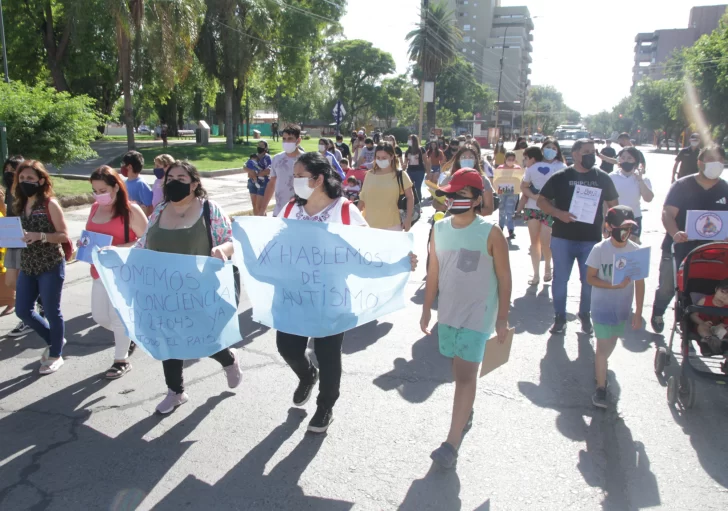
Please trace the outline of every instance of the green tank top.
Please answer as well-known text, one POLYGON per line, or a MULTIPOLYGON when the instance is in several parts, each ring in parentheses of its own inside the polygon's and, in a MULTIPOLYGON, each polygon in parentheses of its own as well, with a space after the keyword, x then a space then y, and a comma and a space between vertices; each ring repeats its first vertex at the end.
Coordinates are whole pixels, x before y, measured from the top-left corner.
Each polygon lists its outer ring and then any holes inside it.
POLYGON ((165 229, 158 226, 161 219, 161 214, 156 223, 150 227, 147 234, 146 245, 147 249, 155 251, 187 255, 191 255, 210 256, 211 250, 208 235, 208 230, 205 224, 202 213, 199 218, 191 227, 183 229, 165 229))

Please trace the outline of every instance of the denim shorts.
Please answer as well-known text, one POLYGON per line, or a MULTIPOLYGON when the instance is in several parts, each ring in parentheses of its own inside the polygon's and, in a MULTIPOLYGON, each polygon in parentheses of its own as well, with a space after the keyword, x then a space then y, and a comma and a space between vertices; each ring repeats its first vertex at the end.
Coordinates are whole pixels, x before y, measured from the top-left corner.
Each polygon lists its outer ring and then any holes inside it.
POLYGON ((258 182, 259 187, 256 187, 254 181, 249 179, 247 185, 248 190, 251 195, 257 195, 264 196, 267 184, 267 183, 263 184, 258 182))
POLYGON ((483 359, 486 342, 492 335, 463 328, 456 328, 440 323, 438 325, 439 349, 441 354, 449 358, 457 357, 468 362, 480 363, 483 359))

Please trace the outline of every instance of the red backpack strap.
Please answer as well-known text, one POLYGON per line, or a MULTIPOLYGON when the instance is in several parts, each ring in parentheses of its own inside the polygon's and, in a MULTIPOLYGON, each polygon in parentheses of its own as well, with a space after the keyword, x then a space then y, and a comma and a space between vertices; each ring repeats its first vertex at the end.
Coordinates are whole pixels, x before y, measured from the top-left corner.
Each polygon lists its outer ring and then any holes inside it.
POLYGON ((284 211, 284 215, 283 216, 284 218, 288 218, 295 204, 295 200, 291 200, 287 205, 284 211))
POLYGON ((350 225, 350 209, 351 201, 347 200, 346 199, 342 205, 341 215, 342 221, 343 225, 350 225))
POLYGON ((45 213, 49 222, 54 229, 55 231, 55 226, 52 219, 49 208, 50 201, 51 199, 50 198, 46 199, 44 206, 45 208, 45 213))

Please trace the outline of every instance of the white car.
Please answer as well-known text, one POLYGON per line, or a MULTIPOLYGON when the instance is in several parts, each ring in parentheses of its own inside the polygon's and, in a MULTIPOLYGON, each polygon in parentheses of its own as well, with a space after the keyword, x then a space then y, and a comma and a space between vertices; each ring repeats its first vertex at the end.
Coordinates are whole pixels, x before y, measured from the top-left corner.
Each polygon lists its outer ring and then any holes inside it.
POLYGON ((532 141, 535 143, 542 143, 544 139, 544 135, 540 134, 537 133, 532 135, 532 141))

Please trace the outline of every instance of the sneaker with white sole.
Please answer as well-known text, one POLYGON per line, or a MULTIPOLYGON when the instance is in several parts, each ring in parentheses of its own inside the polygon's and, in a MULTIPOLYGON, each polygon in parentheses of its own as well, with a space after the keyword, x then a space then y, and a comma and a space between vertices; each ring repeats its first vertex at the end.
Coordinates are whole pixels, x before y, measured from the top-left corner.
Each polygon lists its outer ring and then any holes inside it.
POLYGON ((39 372, 42 375, 46 375, 54 373, 65 363, 62 357, 60 357, 52 361, 48 360, 46 364, 41 365, 39 372))
POLYGON ((159 403, 156 408, 156 411, 161 414, 168 414, 172 412, 177 407, 187 402, 189 398, 186 392, 183 392, 179 394, 176 393, 170 389, 167 395, 162 402, 159 403))
POLYGON ((234 361, 231 365, 223 367, 224 371, 226 374, 227 382, 230 389, 233 389, 240 385, 242 378, 242 371, 239 362, 238 356, 233 350, 234 361))
POLYGON ((12 331, 7 334, 10 337, 18 337, 24 335, 28 333, 32 330, 30 326, 26 324, 21 320, 17 325, 12 331))
MULTIPOLYGON (((48 360, 50 357, 50 346, 46 346, 41 356, 40 361, 42 365, 46 364, 48 360)), ((64 337, 63 341, 62 348, 67 344, 67 340, 64 337)))

